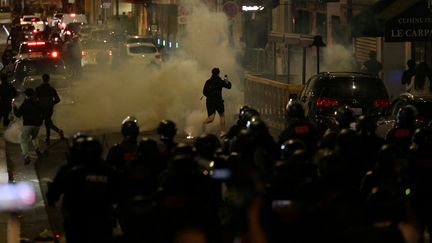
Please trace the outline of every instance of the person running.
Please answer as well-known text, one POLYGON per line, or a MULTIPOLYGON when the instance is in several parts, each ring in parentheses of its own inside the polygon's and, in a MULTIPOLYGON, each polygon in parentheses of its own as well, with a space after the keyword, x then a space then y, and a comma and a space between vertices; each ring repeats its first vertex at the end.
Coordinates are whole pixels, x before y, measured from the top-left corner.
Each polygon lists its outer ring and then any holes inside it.
POLYGON ((50 143, 50 137, 51 133, 50 131, 51 129, 58 133, 61 139, 64 139, 64 135, 63 131, 56 126, 55 125, 52 120, 52 116, 54 111, 54 106, 60 102, 59 96, 55 88, 54 88, 49 84, 50 76, 47 74, 43 74, 42 77, 43 83, 36 88, 36 96, 40 103, 42 109, 43 119, 46 130, 46 137, 45 142, 48 146, 50 143))
POLYGON ((223 136, 225 131, 224 103, 224 101, 222 98, 222 88, 231 89, 231 83, 228 79, 226 74, 223 80, 219 77, 220 72, 219 68, 212 68, 212 76, 206 81, 203 89, 203 93, 206 98, 206 105, 208 117, 203 121, 202 129, 204 133, 206 129, 206 125, 214 121, 216 110, 218 113, 220 118, 220 122, 221 136, 223 136))
POLYGON ((29 148, 28 144, 30 137, 38 157, 42 155, 39 149, 39 144, 38 135, 40 127, 42 124, 42 110, 41 106, 39 102, 35 97, 35 91, 31 88, 27 88, 24 92, 25 96, 25 100, 18 108, 14 102, 12 102, 12 107, 14 114, 18 117, 23 117, 23 128, 20 141, 21 150, 24 157, 25 163, 27 166, 31 161, 29 154, 29 148))

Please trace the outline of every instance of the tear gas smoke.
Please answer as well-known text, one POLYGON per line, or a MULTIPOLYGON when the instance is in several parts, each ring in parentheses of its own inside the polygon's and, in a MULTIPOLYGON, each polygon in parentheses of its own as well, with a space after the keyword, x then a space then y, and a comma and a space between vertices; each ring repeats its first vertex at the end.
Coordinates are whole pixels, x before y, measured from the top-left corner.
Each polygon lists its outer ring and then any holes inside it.
MULTIPOLYGON (((227 129, 231 123, 230 119, 241 105, 243 101, 241 73, 241 68, 236 62, 236 50, 228 43, 229 36, 228 21, 224 14, 209 11, 199 0, 187 0, 187 7, 191 10, 184 31, 184 35, 179 41, 182 49, 177 50, 175 55, 163 63, 160 69, 142 66, 128 66, 124 65, 120 71, 99 70, 98 72, 88 73, 84 72, 84 77, 71 89, 71 94, 75 101, 74 105, 65 105, 56 107, 54 122, 68 134, 80 131, 104 129, 105 130, 119 131, 122 120, 130 114, 138 119, 141 130, 150 130, 155 129, 161 119, 170 119, 177 123, 179 132, 184 131, 196 135, 201 132, 202 121, 206 118, 205 99, 200 100, 204 83, 210 76, 212 67, 220 67, 221 75, 228 74, 234 88, 228 91, 224 89, 223 94, 226 109, 227 129)), ((217 115, 215 121, 208 128, 209 130, 218 129, 219 119, 217 115)))
POLYGON ((349 48, 339 44, 334 44, 327 47, 322 48, 323 52, 323 63, 320 71, 339 72, 344 72, 357 71, 357 69, 355 61, 355 57, 353 53, 349 48))

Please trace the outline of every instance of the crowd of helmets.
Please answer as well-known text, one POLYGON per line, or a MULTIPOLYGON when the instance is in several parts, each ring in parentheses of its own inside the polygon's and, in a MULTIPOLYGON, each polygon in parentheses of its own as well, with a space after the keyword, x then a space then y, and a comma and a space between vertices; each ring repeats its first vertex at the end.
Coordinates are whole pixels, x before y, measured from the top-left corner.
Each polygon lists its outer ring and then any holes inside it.
POLYGON ((357 117, 345 106, 336 111, 336 126, 323 132, 317 131, 305 116, 302 105, 291 101, 286 108, 286 127, 276 140, 257 110, 245 105, 240 109, 237 122, 222 139, 212 134, 202 134, 190 144, 176 143, 176 124, 168 120, 162 121, 158 127, 159 141, 149 138, 138 139, 139 129, 136 119, 129 117, 122 123, 123 140, 110 149, 105 159, 102 159, 102 145, 94 138, 81 133, 75 136, 68 156, 69 163, 60 169, 49 188, 47 195, 48 203, 53 206, 63 193, 64 226, 67 242, 180 242, 184 243, 207 242, 284 242, 425 242, 432 225, 432 183, 431 130, 416 128, 414 107, 406 106, 399 110, 396 123, 383 140, 375 135, 376 123, 370 116, 357 117), (113 236, 113 228, 117 226, 121 230, 113 236))

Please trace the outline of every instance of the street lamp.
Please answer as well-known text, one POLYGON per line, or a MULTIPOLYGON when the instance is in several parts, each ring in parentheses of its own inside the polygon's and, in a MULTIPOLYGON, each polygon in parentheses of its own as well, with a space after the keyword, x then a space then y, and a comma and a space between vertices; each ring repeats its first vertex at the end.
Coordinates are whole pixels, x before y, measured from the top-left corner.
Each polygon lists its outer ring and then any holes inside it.
POLYGON ((314 46, 316 47, 317 65, 317 73, 321 72, 320 71, 320 56, 319 51, 320 47, 324 47, 327 45, 323 42, 322 37, 323 36, 318 35, 313 37, 313 42, 310 46, 310 47, 314 46))

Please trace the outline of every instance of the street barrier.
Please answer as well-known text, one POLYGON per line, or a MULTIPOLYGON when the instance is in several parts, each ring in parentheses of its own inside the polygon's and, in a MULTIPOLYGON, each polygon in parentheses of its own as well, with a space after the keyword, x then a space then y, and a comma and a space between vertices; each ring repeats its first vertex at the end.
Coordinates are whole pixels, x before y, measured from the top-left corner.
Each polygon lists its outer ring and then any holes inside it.
POLYGON ((270 129, 273 129, 277 131, 282 131, 285 126, 285 108, 290 97, 290 95, 296 94, 298 97, 303 86, 299 84, 288 84, 275 81, 262 77, 249 74, 245 74, 244 97, 245 104, 252 107, 257 110, 270 129))

